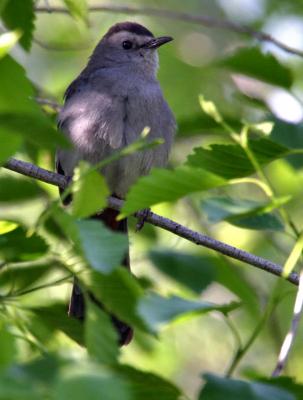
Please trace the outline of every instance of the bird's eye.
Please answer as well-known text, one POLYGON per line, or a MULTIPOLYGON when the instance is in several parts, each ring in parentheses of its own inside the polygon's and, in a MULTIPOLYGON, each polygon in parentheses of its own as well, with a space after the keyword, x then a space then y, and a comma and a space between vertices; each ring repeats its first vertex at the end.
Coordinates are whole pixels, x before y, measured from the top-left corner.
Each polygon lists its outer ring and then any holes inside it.
POLYGON ((122 45, 123 49, 128 50, 132 48, 133 47, 133 43, 131 41, 127 40, 123 42, 122 45))

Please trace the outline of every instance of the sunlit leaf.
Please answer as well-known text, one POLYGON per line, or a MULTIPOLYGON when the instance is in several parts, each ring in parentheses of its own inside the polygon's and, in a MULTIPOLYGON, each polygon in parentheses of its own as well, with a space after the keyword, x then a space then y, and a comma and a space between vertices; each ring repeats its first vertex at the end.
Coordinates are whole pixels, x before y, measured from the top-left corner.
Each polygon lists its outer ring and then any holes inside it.
POLYGON ((219 65, 227 68, 234 72, 241 73, 268 83, 286 88, 290 88, 293 82, 293 78, 291 70, 280 62, 275 56, 269 53, 264 53, 257 47, 253 47, 249 48, 242 48, 219 62, 219 65))
MULTIPOLYGON (((188 156, 187 161, 188 165, 199 168, 203 168, 217 175, 227 179, 243 177, 253 174, 255 171, 253 166, 247 157, 245 152, 240 145, 234 144, 212 144, 209 149, 200 147, 194 149, 194 153, 188 156)), ((286 156, 292 152, 288 148, 270 140, 265 138, 259 138, 258 140, 249 140, 249 147, 260 164, 265 165, 275 160, 286 156)))
POLYGON ((87 313, 85 328, 85 340, 88 351, 91 357, 101 363, 108 364, 113 364, 117 363, 117 358, 119 354, 118 343, 118 336, 109 316, 92 302, 88 302, 87 313))
POLYGON ((88 10, 87 1, 85 0, 63 0, 65 4, 72 16, 76 17, 74 18, 79 18, 85 21, 87 20, 88 14, 88 10))
POLYGON ((232 311, 240 305, 237 303, 233 303, 225 305, 218 305, 202 301, 194 301, 175 296, 173 296, 166 298, 155 293, 151 293, 140 300, 138 307, 139 314, 146 322, 152 331, 156 331, 162 324, 168 323, 185 314, 189 314, 198 315, 213 311, 219 311, 225 313, 232 311))
POLYGON ((218 110, 216 106, 212 101, 207 101, 201 94, 199 97, 199 100, 202 110, 213 119, 218 123, 220 123, 224 120, 223 119, 218 110))
POLYGON ((284 265, 283 270, 283 276, 286 277, 292 272, 302 254, 303 246, 303 233, 301 233, 295 244, 288 257, 284 265))
POLYGON ((158 203, 169 201, 174 201, 186 195, 194 192, 206 190, 222 185, 226 182, 214 175, 200 169, 192 168, 181 166, 174 170, 156 169, 153 170, 150 175, 140 178, 134 186, 133 185, 128 194, 124 205, 121 212, 123 216, 129 215, 141 209, 147 208, 158 203))
POLYGON ((83 218, 91 215, 103 209, 107 202, 107 197, 110 193, 110 192, 102 175, 97 171, 93 170, 89 170, 90 166, 84 163, 80 163, 80 165, 75 169, 73 177, 73 201, 72 203, 73 213, 76 217, 83 218))
POLYGON ((203 290, 215 279, 216 269, 213 265, 209 263, 209 258, 167 250, 156 250, 149 253, 154 266, 169 277, 199 294, 203 290))
POLYGON ((18 224, 14 222, 10 221, 1 221, 0 219, 0 235, 10 232, 14 230, 18 227, 18 224))
POLYGON ((105 227, 101 221, 91 220, 81 220, 77 222, 81 244, 85 257, 93 269, 107 274, 112 272, 117 267, 121 264, 123 259, 128 251, 128 240, 127 235, 118 232, 114 232, 105 227))
POLYGON ((34 0, 9 0, 2 9, 1 16, 5 24, 9 29, 13 30, 17 29, 22 32, 22 36, 20 40, 20 43, 24 49, 28 51, 30 49, 33 35, 35 15, 34 10, 34 0))
POLYGON ((21 36, 20 32, 18 31, 10 31, 12 32, 7 32, 3 34, 0 35, 0 58, 6 55, 14 46, 18 41, 21 36))

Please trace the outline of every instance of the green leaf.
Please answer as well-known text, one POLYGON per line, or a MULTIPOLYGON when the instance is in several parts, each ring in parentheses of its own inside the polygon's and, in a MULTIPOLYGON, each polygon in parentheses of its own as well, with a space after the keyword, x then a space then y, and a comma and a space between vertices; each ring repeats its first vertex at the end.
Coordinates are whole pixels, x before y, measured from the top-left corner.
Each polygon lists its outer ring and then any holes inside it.
POLYGON ((11 134, 4 131, 3 132, 2 128, 0 124, 0 144, 1 142, 0 151, 0 164, 4 163, 9 157, 13 155, 21 148, 22 142, 22 138, 18 136, 11 135, 11 134))
POLYGON ((72 206, 74 215, 80 218, 88 217, 105 207, 107 202, 107 198, 110 193, 104 178, 98 171, 91 170, 88 164, 81 162, 74 172, 73 179, 73 201, 72 206))
POLYGON ((42 147, 54 150, 57 146, 62 147, 68 147, 69 143, 62 133, 59 133, 55 128, 53 123, 42 111, 33 98, 35 95, 30 81, 26 78, 24 69, 13 59, 9 56, 0 59, 0 84, 1 88, 0 95, 0 140, 2 144, 0 151, 0 161, 4 161, 18 150, 24 139, 32 143, 38 148, 42 147))
POLYGON ((81 400, 85 399, 94 400, 132 400, 132 398, 128 383, 121 377, 95 364, 86 364, 81 361, 81 368, 77 365, 64 369, 59 377, 58 382, 55 388, 53 399, 56 400, 68 400, 66 399, 81 400))
MULTIPOLYGON (((238 178, 248 176, 255 172, 254 168, 250 161, 247 157, 245 151, 237 144, 212 144, 209 149, 207 149, 200 147, 194 149, 194 154, 189 155, 187 159, 187 165, 198 168, 203 168, 217 175, 227 179, 238 178)), ((260 165, 265 165, 275 160, 286 156, 292 152, 288 148, 266 138, 261 138, 259 139, 249 141, 249 147, 254 154, 260 165)))
POLYGON ((85 326, 85 342, 89 353, 92 358, 101 363, 108 364, 116 364, 119 353, 118 342, 118 336, 116 331, 114 328, 109 315, 104 312, 92 302, 90 300, 88 304, 86 321, 85 326))
POLYGON ((22 226, 18 227, 18 228, 4 234, 0 235, 0 259, 11 262, 14 261, 33 259, 40 257, 48 251, 48 246, 44 240, 39 236, 35 234, 28 236, 26 231, 22 226))
POLYGON ((79 18, 85 21, 87 21, 88 15, 88 10, 87 1, 85 0, 63 0, 71 15, 75 17, 75 18, 79 18))
POLYGON ((34 381, 30 381, 22 376, 23 375, 15 372, 7 373, 4 375, 0 375, 0 400, 40 400, 45 397, 46 394, 41 387, 37 387, 36 382, 34 381))
POLYGON ((216 270, 213 265, 209 262, 209 258, 188 254, 166 250, 156 251, 150 252, 150 258, 156 268, 171 278, 183 285, 189 288, 198 294, 205 289, 208 285, 214 281, 216 273, 216 270))
POLYGON ((16 355, 16 350, 15 340, 13 336, 12 335, 3 324, 0 324, 0 341, 1 345, 0 360, 0 371, 10 366, 13 362, 16 355))
POLYGON ((211 257, 211 261, 216 267, 217 272, 216 277, 217 282, 219 283, 237 296, 241 299, 243 306, 248 308, 252 315, 259 318, 260 313, 259 306, 259 301, 258 294, 251 282, 247 279, 242 267, 235 265, 231 261, 224 258, 211 257))
POLYGON ((0 220, 0 235, 10 232, 14 230, 18 227, 18 224, 14 222, 10 221, 6 221, 0 220))
POLYGON ((289 198, 282 198, 277 201, 267 202, 269 203, 263 203, 248 199, 235 199, 228 197, 209 197, 201 202, 202 211, 207 214, 209 221, 215 223, 224 220, 235 226, 250 229, 257 229, 261 230, 265 229, 276 230, 283 230, 284 226, 279 217, 274 214, 270 213, 270 211, 280 207, 283 204, 289 200, 289 198))
POLYGON ((9 29, 13 30, 17 29, 22 32, 22 36, 20 40, 20 43, 25 50, 30 50, 33 35, 35 15, 34 10, 34 0, 8 0, 1 13, 1 16, 5 24, 9 29))
POLYGON ((139 314, 145 321, 152 331, 157 331, 161 325, 168 323, 177 318, 185 314, 199 315, 213 311, 219 311, 224 313, 228 313, 238 307, 240 303, 233 303, 225 305, 216 305, 208 302, 187 300, 176 296, 172 296, 168 298, 162 297, 155 293, 151 293, 140 300, 138 307, 139 314))
POLYGON ((296 400, 300 400, 303 396, 303 385, 299 383, 296 382, 293 378, 285 376, 281 376, 279 377, 271 378, 265 377, 263 378, 257 377, 258 382, 263 382, 261 383, 269 384, 282 389, 286 390, 294 395, 296 400))
POLYGON ((174 201, 188 194, 199 191, 207 190, 224 184, 225 181, 205 171, 198 169, 181 166, 173 170, 159 169, 155 169, 147 176, 140 178, 135 185, 132 186, 128 194, 121 212, 121 216, 127 216, 141 209, 147 208, 158 203, 169 201, 174 201))
POLYGON ((199 396, 199 400, 227 400, 225 399, 239 400, 296 400, 296 397, 286 390, 276 387, 272 385, 255 382, 251 382, 232 379, 224 378, 209 374, 205 374, 204 377, 206 383, 199 396))
POLYGON ((121 320, 133 326, 146 331, 146 327, 144 323, 137 313, 137 304, 139 300, 143 295, 143 291, 137 282, 126 268, 118 268, 109 275, 104 275, 94 271, 81 275, 80 278, 84 280, 86 286, 103 305, 105 306, 106 310, 111 312, 121 320))
MULTIPOLYGON (((0 202, 8 202, 12 201, 15 202, 27 200, 31 200, 35 199, 43 194, 43 191, 34 179, 22 178, 16 174, 16 176, 10 175, 4 175, 0 176, 0 202)), ((1 145, 0 152, 2 147, 1 145)))
POLYGON ((39 148, 44 148, 55 151, 57 147, 68 147, 69 143, 65 136, 54 127, 50 119, 45 115, 44 115, 40 109, 33 105, 32 113, 0 113, 0 122, 1 130, 12 137, 16 137, 19 135, 34 145, 39 148))
POLYGON ((288 89, 292 86, 293 78, 291 70, 282 64, 270 53, 265 54, 257 47, 252 47, 250 48, 242 48, 219 62, 218 64, 229 69, 234 72, 240 73, 274 85, 283 87, 288 89))
POLYGON ((47 275, 55 272, 62 271, 62 267, 55 262, 44 261, 38 262, 39 261, 34 262, 28 261, 30 262, 24 262, 13 264, 9 264, 0 270, 0 287, 6 287, 10 289, 14 293, 28 289, 32 288, 36 282, 40 280, 47 275))
POLYGON ((151 373, 143 372, 131 367, 123 365, 124 366, 120 365, 114 369, 122 377, 127 381, 132 393, 132 400, 176 400, 180 399, 181 393, 179 389, 171 383, 163 378, 151 373))
POLYGON ((292 272, 301 256, 303 248, 303 234, 302 232, 298 238, 297 238, 296 242, 291 251, 283 267, 283 271, 282 276, 286 277, 292 272))
POLYGON ((223 119, 218 110, 216 106, 212 101, 208 101, 201 95, 200 94, 199 99, 200 105, 205 114, 206 114, 219 124, 223 122, 223 119))
MULTIPOLYGON (((48 336, 50 335, 50 331, 60 331, 64 333, 73 340, 82 346, 84 343, 84 339, 83 324, 77 319, 68 317, 66 304, 58 303, 54 303, 46 306, 36 307, 31 307, 30 310, 34 316, 35 315, 39 322, 40 322, 47 327, 48 336)), ((39 335, 39 332, 36 333, 39 335)))
POLYGON ((21 35, 19 31, 11 31, 0 35, 0 58, 4 57, 15 45, 18 41, 21 35))
POLYGON ((123 259, 128 251, 128 240, 127 235, 118 232, 114 232, 104 226, 101 221, 91 220, 82 220, 77 222, 82 249, 85 257, 94 270, 107 274, 111 273, 115 268, 121 265, 123 259))

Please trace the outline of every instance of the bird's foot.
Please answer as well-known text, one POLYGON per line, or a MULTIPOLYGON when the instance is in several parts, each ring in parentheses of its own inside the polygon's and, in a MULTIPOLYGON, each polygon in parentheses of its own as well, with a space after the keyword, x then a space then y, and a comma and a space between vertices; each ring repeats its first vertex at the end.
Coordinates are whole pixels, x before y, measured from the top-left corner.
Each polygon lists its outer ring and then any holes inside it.
POLYGON ((150 208, 145 208, 147 209, 144 209, 139 212, 139 216, 137 217, 136 232, 140 231, 143 227, 150 213, 150 208))

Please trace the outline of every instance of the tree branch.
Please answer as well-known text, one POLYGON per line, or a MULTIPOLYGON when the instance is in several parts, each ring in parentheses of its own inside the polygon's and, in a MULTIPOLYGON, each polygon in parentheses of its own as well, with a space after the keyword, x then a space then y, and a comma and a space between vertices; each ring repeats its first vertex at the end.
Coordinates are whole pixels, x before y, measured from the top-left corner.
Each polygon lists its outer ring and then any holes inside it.
MULTIPOLYGON (((149 211, 146 222, 175 234, 196 244, 216 251, 224 255, 243 262, 263 270, 277 276, 281 277, 283 269, 281 266, 261 257, 255 255, 222 242, 200 233, 192 230, 174 221, 149 211)), ((30 163, 12 158, 5 163, 4 168, 5 168, 59 187, 63 189, 67 187, 69 181, 68 177, 38 167, 30 163)), ((116 210, 120 210, 123 204, 122 200, 112 197, 108 197, 108 205, 116 210)), ((298 275, 293 272, 286 279, 293 284, 298 285, 299 281, 298 275)), ((145 211, 139 211, 134 215, 142 216, 145 211)))
POLYGON ((299 280, 299 286, 297 292, 294 308, 292 321, 291 322, 291 326, 283 342, 279 355, 277 364, 272 374, 273 378, 279 376, 285 367, 288 357, 296 336, 298 329, 300 319, 302 315, 303 307, 303 272, 301 270, 299 280))
MULTIPOLYGON (((303 57, 303 50, 293 48, 264 32, 255 30, 249 26, 236 23, 226 19, 219 19, 211 16, 203 15, 196 15, 188 13, 164 9, 160 9, 148 7, 114 5, 113 5, 98 5, 89 7, 89 12, 98 12, 121 13, 131 15, 142 15, 153 16, 162 18, 182 21, 200 25, 210 28, 216 28, 234 32, 249 36, 261 42, 267 42, 272 44, 286 52, 298 56, 303 57)), ((34 9, 41 13, 58 13, 69 14, 69 12, 66 8, 58 7, 39 6, 34 9)))

